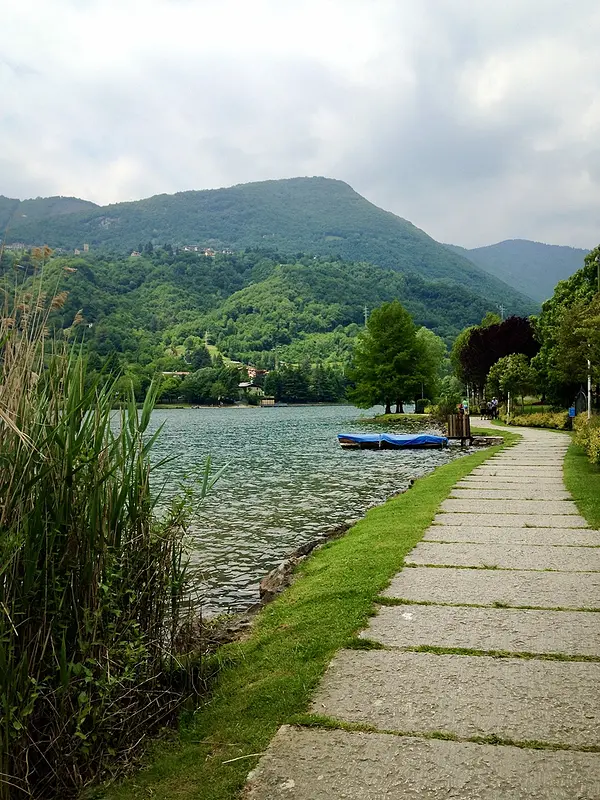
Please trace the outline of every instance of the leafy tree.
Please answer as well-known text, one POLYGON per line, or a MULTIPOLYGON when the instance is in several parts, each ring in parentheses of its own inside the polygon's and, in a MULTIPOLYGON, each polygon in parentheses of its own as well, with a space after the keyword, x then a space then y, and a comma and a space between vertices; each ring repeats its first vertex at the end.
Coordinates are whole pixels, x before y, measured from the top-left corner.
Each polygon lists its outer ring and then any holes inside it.
POLYGON ((461 401, 463 396, 462 383, 454 376, 446 375, 441 381, 440 389, 437 407, 437 415, 444 420, 449 414, 456 413, 457 406, 461 401))
POLYGON ((206 346, 202 345, 192 350, 187 356, 189 362, 192 370, 196 371, 203 368, 211 365, 211 356, 206 346))
POLYGON ((350 399, 360 407, 366 408, 379 403, 384 404, 386 413, 391 413, 391 403, 396 402, 397 411, 402 410, 402 402, 413 394, 415 385, 415 377, 418 373, 418 363, 420 352, 417 341, 415 325, 410 315, 397 300, 383 305, 371 312, 365 331, 358 337, 349 376, 354 385, 349 394, 350 399))
POLYGON ((417 382, 416 394, 433 399, 437 397, 444 363, 447 356, 447 349, 443 340, 432 331, 422 326, 416 333, 416 338, 419 351, 418 371, 415 377, 417 382))
POLYGON ((452 359, 457 366, 457 376, 473 387, 475 393, 482 394, 491 367, 502 357, 515 353, 523 353, 529 361, 539 351, 540 345, 535 337, 533 327, 529 319, 520 317, 511 317, 503 322, 470 328, 457 338, 453 351, 452 359))
POLYGON ((543 304, 541 314, 535 321, 536 336, 541 344, 541 349, 532 361, 538 376, 538 382, 545 395, 552 403, 563 405, 571 402, 580 385, 587 378, 587 358, 591 356, 592 372, 597 382, 600 378, 595 370, 600 358, 596 347, 594 318, 598 315, 598 263, 600 252, 600 246, 593 250, 585 257, 583 267, 568 279, 557 284, 553 297, 543 304))
POLYGON ((489 394, 497 396, 502 399, 506 399, 509 392, 513 397, 520 396, 522 407, 525 394, 535 391, 536 381, 536 375, 527 358, 524 354, 518 353, 501 358, 491 367, 488 377, 487 385, 489 394))

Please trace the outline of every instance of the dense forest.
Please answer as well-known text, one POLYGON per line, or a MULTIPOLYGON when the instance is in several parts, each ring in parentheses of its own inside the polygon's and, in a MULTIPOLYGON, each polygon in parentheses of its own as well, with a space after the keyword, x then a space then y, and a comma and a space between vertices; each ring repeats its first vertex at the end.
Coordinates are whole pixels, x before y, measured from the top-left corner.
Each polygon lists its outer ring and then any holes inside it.
POLYGON ((372 204, 342 181, 314 177, 251 183, 223 189, 159 195, 144 200, 101 207, 72 198, 42 198, 22 202, 0 197, 0 226, 6 230, 6 241, 72 249, 88 244, 92 250, 132 251, 149 240, 155 247, 167 242, 174 246, 195 244, 220 250, 235 250, 270 247, 285 253, 305 253, 356 262, 368 262, 406 274, 414 274, 425 280, 435 280, 463 287, 507 307, 511 313, 526 314, 535 311, 535 303, 457 253, 450 250, 407 221, 372 204))
POLYGON ((343 373, 351 357, 354 340, 364 325, 365 314, 383 302, 398 299, 419 325, 431 329, 449 345, 463 326, 477 323, 495 304, 465 289, 365 264, 299 254, 287 257, 273 250, 252 250, 211 256, 146 244, 140 256, 97 254, 64 257, 47 251, 23 252, 5 251, 0 264, 5 282, 33 282, 40 273, 47 292, 67 291, 62 307, 54 312, 53 324, 84 344, 92 372, 124 373, 124 381, 132 379, 139 397, 157 372, 190 372, 214 369, 197 380, 185 375, 165 382, 165 401, 183 396, 191 402, 203 402, 215 397, 230 398, 239 375, 239 363, 271 370, 279 364, 278 396, 290 399, 325 400, 344 395, 343 373))

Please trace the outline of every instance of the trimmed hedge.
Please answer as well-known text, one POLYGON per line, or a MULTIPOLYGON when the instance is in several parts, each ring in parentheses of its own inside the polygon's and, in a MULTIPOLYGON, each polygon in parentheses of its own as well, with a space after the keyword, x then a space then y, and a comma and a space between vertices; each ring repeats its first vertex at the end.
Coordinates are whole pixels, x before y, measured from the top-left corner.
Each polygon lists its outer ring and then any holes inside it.
POLYGON ((568 430, 570 425, 569 420, 569 416, 567 411, 555 412, 536 413, 513 416, 508 424, 516 426, 533 427, 548 428, 562 430, 568 430))

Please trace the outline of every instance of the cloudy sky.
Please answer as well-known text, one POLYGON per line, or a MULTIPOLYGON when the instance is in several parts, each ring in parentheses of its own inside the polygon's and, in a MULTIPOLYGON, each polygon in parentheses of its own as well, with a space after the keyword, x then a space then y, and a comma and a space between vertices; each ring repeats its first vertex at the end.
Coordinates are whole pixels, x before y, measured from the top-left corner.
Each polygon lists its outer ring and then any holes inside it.
POLYGON ((210 188, 266 179, 318 174, 345 180, 371 201, 415 223, 437 239, 473 247, 512 237, 592 248, 600 239, 600 2, 594 0, 248 0, 2 0, 0 72, 0 194, 21 198, 59 194, 79 196, 102 204, 180 190, 210 188))

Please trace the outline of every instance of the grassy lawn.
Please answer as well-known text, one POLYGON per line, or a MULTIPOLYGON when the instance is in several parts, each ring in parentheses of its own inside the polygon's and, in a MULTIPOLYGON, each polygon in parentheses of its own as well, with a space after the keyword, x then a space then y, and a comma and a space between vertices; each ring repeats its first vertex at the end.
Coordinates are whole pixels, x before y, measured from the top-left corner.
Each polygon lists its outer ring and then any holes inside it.
MULTIPOLYGON (((350 644, 358 631, 365 627, 374 610, 374 601, 403 563, 404 557, 422 537, 454 483, 499 450, 501 445, 460 458, 417 481, 409 491, 372 510, 342 538, 325 546, 300 566, 298 581, 260 613, 249 640, 226 646, 219 652, 223 670, 211 698, 183 725, 177 745, 157 745, 149 766, 122 784, 102 790, 94 796, 115 800, 150 798, 158 800, 232 800, 238 796, 248 774, 280 725, 305 712, 315 689, 335 651, 350 644)), ((502 432, 507 444, 519 439, 518 435, 502 432)))
POLYGON ((572 495, 582 516, 586 519, 589 525, 596 529, 600 529, 600 466, 590 463, 583 448, 572 442, 567 452, 564 464, 564 478, 567 489, 572 495))
POLYGON ((414 413, 406 414, 395 414, 383 414, 363 420, 367 422, 387 423, 404 422, 414 420, 426 420, 430 418, 430 415, 426 414, 418 414, 414 413))

